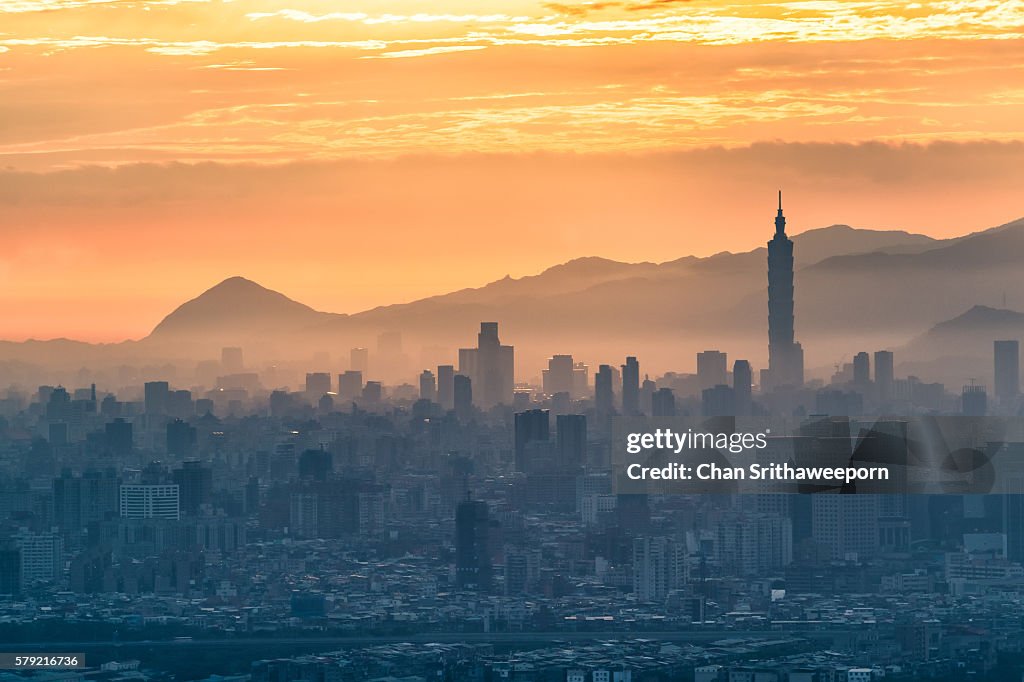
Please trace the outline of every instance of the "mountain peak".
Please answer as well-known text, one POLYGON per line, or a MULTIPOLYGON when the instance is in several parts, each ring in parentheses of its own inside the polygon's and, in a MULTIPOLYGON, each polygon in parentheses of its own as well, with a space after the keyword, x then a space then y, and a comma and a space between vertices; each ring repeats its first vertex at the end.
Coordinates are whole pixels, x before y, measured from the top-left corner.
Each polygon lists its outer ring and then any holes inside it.
POLYGON ((273 330, 278 332, 305 327, 322 322, 332 315, 317 311, 282 294, 241 276, 233 276, 222 281, 177 308, 160 322, 150 334, 150 338, 193 338, 208 340, 212 334, 220 340, 249 337, 273 330))

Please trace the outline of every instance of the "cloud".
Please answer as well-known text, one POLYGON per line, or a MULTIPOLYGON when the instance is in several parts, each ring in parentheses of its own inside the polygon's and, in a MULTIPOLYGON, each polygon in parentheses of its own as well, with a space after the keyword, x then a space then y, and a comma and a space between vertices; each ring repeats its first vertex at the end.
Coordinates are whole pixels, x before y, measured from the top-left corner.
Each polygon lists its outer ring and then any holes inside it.
POLYGON ((543 7, 558 14, 576 17, 584 17, 592 13, 613 8, 621 7, 623 3, 619 2, 594 2, 575 4, 568 4, 562 3, 551 2, 543 4, 543 7))

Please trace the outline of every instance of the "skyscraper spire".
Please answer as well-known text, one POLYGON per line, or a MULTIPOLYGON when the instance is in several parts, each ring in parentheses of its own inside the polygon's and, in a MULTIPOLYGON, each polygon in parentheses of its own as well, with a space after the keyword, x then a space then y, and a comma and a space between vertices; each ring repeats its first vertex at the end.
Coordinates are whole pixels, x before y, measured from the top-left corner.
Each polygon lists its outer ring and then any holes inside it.
POLYGON ((785 227, 786 221, 783 214, 782 203, 782 194, 781 189, 778 192, 778 210, 776 218, 775 218, 776 234, 785 235, 785 227))

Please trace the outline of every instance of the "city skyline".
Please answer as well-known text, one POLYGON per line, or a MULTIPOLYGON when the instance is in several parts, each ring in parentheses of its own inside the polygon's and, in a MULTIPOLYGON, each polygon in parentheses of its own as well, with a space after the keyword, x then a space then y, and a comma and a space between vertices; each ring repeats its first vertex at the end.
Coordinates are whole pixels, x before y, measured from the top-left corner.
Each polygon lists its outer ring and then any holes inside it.
MULTIPOLYGON (((303 282, 301 277, 277 288, 244 272, 234 273, 224 272, 206 290, 196 289, 194 283, 182 281, 178 284, 176 297, 167 299, 166 307, 151 310, 147 315, 126 314, 123 308, 111 305, 109 299, 86 301, 59 285, 59 280, 51 283, 50 294, 58 296, 61 302, 76 301, 90 315, 97 314, 103 323, 104 332, 97 332, 90 327, 82 327, 73 316, 54 316, 50 309, 39 308, 33 293, 18 295, 18 302, 33 309, 24 318, 18 317, 0 322, 0 341, 20 343, 31 340, 69 339, 88 343, 107 344, 143 339, 149 336, 191 296, 208 293, 234 281, 247 281, 276 295, 284 295, 307 306, 318 297, 307 298, 290 295, 303 282), (34 332, 35 326, 26 327, 22 324, 38 325, 42 332, 34 332), (112 328, 127 331, 108 331, 112 328)), ((433 292, 409 299, 391 299, 371 307, 346 310, 331 306, 310 305, 311 309, 328 314, 366 314, 381 309, 398 308, 409 303, 419 303, 476 290, 480 291, 509 282, 526 282, 574 264, 605 263, 628 266, 666 266, 691 259, 711 261, 724 255, 741 256, 764 248, 763 234, 744 250, 719 250, 704 256, 688 253, 668 254, 661 260, 632 261, 589 255, 575 256, 566 261, 544 265, 538 270, 515 276, 506 274, 503 278, 495 274, 464 288, 433 292)), ((903 243, 939 248, 960 239, 1019 226, 1023 218, 1003 225, 972 228, 946 238, 934 238, 924 234, 892 230, 850 227, 841 223, 788 232, 798 239, 801 235, 819 238, 838 229, 836 254, 854 254, 903 243), (881 241, 868 241, 858 250, 856 239, 876 237, 881 241)), ((995 304, 987 294, 982 294, 977 302, 995 304)))
POLYGON ((1020 133, 1023 12, 1017 4, 984 0, 915 3, 687 2, 604 2, 579 5, 503 0, 484 11, 461 0, 357 2, 331 12, 312 0, 216 2, 9 1, 0 3, 4 32, 0 37, 0 230, 6 247, 0 259, 0 303, 9 311, 0 338, 64 336, 109 341, 138 337, 190 292, 181 281, 212 283, 237 272, 321 309, 351 312, 484 284, 507 273, 518 278, 577 256, 593 255, 633 262, 743 250, 760 244, 760 205, 781 185, 788 191, 794 233, 835 223, 951 236, 1016 219, 1024 213, 1017 199, 1024 176, 1024 141, 1020 133))

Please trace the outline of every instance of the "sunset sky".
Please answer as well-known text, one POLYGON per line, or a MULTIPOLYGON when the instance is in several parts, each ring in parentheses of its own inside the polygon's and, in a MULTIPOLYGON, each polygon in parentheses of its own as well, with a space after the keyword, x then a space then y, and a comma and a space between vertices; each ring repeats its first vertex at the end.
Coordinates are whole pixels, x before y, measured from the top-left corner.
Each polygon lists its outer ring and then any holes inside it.
POLYGON ((838 223, 951 237, 1024 217, 1024 0, 733 2, 631 0, 582 3, 438 0, 151 0, 0 0, 0 339, 67 337, 108 341, 142 337, 173 307, 228 276, 243 275, 319 309, 346 313, 526 274, 581 255, 656 261, 757 247, 771 235, 776 189, 783 187, 792 232, 838 223))

